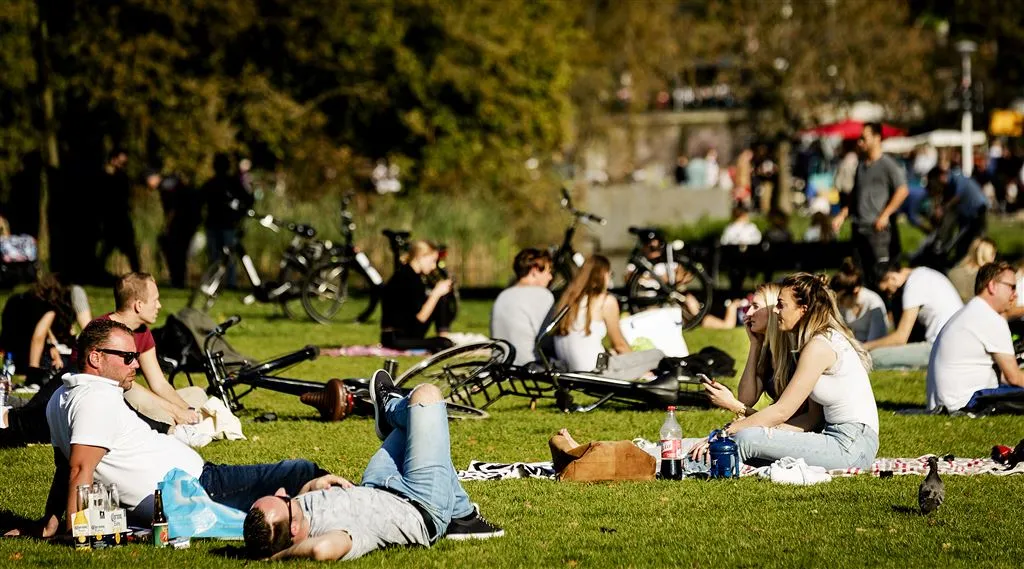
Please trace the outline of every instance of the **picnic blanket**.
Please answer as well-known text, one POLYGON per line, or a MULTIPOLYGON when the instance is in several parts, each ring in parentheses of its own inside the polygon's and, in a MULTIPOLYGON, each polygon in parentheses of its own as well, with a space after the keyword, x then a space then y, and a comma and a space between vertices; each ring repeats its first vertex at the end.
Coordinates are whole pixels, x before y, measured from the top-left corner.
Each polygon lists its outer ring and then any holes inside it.
POLYGON ((320 355, 328 357, 373 356, 384 357, 409 356, 424 356, 428 354, 427 350, 420 349, 408 350, 400 350, 384 347, 379 344, 369 345, 333 346, 320 348, 320 355))
MULTIPOLYGON (((555 471, 552 462, 540 462, 490 463, 471 459, 468 469, 458 471, 458 476, 461 481, 483 480, 487 481, 522 478, 537 478, 555 480, 555 471)), ((867 474, 878 478, 884 472, 894 475, 926 475, 928 468, 927 461, 931 454, 914 458, 877 458, 870 469, 833 469, 826 472, 833 477, 847 477, 867 474)), ((1024 474, 1024 461, 1009 469, 990 458, 953 458, 949 460, 939 457, 938 466, 940 475, 979 475, 988 474, 1000 476, 1024 474)), ((740 477, 757 476, 764 476, 765 468, 743 465, 740 472, 740 477)))

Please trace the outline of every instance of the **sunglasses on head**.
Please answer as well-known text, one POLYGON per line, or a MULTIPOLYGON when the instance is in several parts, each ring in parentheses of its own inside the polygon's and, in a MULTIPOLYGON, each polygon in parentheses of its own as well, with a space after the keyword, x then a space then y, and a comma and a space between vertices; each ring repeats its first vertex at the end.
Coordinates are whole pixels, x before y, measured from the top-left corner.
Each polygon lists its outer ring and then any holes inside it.
POLYGON ((133 361, 137 361, 140 355, 139 352, 133 352, 104 348, 96 348, 96 351, 103 353, 119 356, 123 359, 124 365, 130 365, 133 361))

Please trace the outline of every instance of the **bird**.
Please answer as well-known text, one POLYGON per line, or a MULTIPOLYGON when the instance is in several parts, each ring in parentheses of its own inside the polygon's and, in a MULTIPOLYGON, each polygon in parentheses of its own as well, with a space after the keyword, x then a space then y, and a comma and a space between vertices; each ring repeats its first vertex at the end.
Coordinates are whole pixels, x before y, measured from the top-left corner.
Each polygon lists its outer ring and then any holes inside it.
POLYGON ((945 497, 945 492, 944 485, 938 474, 938 461, 937 457, 933 456, 928 458, 929 472, 925 479, 921 484, 919 488, 918 499, 920 508, 922 514, 926 515, 930 514, 938 508, 942 503, 945 497))

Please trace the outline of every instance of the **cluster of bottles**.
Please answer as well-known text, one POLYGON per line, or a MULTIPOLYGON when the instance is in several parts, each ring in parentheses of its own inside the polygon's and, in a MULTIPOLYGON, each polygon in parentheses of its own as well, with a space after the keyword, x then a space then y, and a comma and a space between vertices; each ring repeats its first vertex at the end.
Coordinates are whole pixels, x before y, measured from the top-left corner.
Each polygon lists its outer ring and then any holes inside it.
MULTIPOLYGON (((681 427, 675 416, 676 407, 670 405, 667 409, 667 415, 660 432, 660 445, 661 457, 659 475, 661 479, 678 480, 683 478, 683 465, 684 453, 681 427)), ((710 464, 707 474, 712 478, 735 478, 739 476, 739 468, 740 464, 737 444, 722 431, 712 431, 708 439, 709 443, 708 451, 710 464)))
POLYGON ((120 508, 119 492, 116 484, 104 485, 98 481, 91 484, 85 484, 77 486, 77 511, 83 511, 90 508, 101 511, 112 511, 120 508))
POLYGON ((13 360, 13 354, 9 352, 5 353, 0 351, 3 363, 0 369, 0 407, 8 406, 8 400, 13 388, 13 377, 15 372, 15 368, 13 360))

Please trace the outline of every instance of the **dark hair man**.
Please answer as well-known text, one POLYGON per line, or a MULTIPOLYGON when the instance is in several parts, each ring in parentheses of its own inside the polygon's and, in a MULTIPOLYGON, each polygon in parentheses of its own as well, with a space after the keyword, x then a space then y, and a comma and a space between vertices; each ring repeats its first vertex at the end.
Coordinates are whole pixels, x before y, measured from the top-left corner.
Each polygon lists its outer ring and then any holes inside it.
POLYGON ((882 126, 878 123, 865 123, 859 143, 863 156, 858 166, 853 189, 850 196, 850 203, 842 209, 833 221, 834 230, 838 232, 848 216, 853 224, 852 242, 864 272, 866 285, 875 290, 889 261, 899 258, 900 251, 899 237, 896 224, 891 218, 909 194, 903 169, 896 161, 882 152, 882 126))
POLYGON ((501 292, 492 307, 490 331, 491 338, 507 340, 515 349, 515 364, 524 365, 535 360, 534 350, 536 340, 544 320, 554 303, 554 297, 547 287, 552 279, 552 261, 550 255, 545 251, 529 248, 521 251, 516 255, 513 265, 517 281, 514 285, 501 292))

